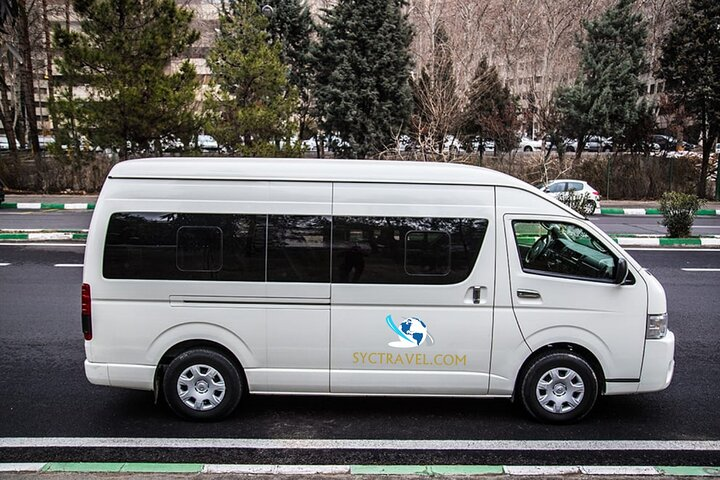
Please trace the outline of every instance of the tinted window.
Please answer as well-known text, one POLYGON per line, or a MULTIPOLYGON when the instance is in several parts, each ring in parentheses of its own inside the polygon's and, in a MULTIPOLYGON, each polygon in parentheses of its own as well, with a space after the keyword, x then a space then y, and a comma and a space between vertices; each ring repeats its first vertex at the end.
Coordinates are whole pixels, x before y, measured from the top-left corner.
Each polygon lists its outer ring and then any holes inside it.
POLYGON ((583 190, 583 184, 578 182, 568 182, 568 185, 567 189, 570 190, 574 191, 579 192, 583 190))
POLYGON ((300 216, 290 216, 270 215, 269 220, 268 231, 267 280, 273 282, 330 282, 330 242, 331 222, 330 217, 300 216))
POLYGON ((479 252, 488 224, 487 220, 479 219, 417 218, 391 217, 335 217, 333 228, 333 283, 401 284, 449 284, 461 282, 469 276, 479 252))
POLYGON ((427 232, 411 231, 406 234, 405 241, 405 269, 407 274, 412 275, 446 275, 450 273, 451 245, 449 232, 427 232))
POLYGON ((616 266, 616 259, 604 245, 592 236, 585 230, 575 225, 563 223, 528 221, 515 221, 513 225, 517 246, 523 270, 529 273, 548 274, 576 278, 609 281, 613 280, 616 266))
POLYGON ((261 281, 265 281, 265 216, 248 215, 197 214, 179 213, 116 213, 111 216, 107 233, 103 264, 103 273, 106 278, 180 280, 261 281))
POLYGON ((177 235, 177 241, 176 260, 178 269, 182 271, 213 272, 219 271, 222 267, 222 230, 217 227, 179 227, 177 235))

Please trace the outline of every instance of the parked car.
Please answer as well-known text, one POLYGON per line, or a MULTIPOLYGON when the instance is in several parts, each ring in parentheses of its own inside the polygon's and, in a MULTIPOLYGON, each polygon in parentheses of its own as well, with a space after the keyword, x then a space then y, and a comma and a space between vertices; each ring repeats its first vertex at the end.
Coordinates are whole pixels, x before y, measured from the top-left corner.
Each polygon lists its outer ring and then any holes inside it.
POLYGON ((215 151, 219 149, 218 141, 213 137, 205 134, 197 135, 197 143, 196 141, 197 148, 203 151, 215 151))
POLYGON ((525 152, 541 151, 543 147, 543 142, 540 140, 534 140, 527 137, 522 137, 517 148, 519 150, 525 152))
POLYGON ((583 195, 587 193, 588 199, 584 209, 585 215, 593 215, 600 207, 600 196, 598 191, 586 182, 581 180, 567 179, 557 179, 541 187, 543 191, 556 198, 568 192, 575 192, 576 194, 583 195))
POLYGON ((460 153, 466 153, 466 151, 461 142, 461 141, 452 135, 447 135, 445 139, 443 146, 443 153, 457 154, 460 153))
MULTIPOLYGON (((7 137, 8 136, 0 136, 0 150, 9 150, 9 141, 7 137)), ((15 144, 16 142, 16 148, 19 149, 20 145, 16 138, 15 144)))

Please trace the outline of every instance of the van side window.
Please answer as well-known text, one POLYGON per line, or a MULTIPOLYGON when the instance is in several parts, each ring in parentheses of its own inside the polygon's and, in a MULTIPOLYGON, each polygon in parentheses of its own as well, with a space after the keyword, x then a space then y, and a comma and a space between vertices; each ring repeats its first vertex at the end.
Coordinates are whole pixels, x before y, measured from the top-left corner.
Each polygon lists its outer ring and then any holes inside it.
POLYGON ((447 275, 451 269, 450 261, 451 257, 451 246, 450 235, 448 232, 436 231, 411 231, 406 234, 405 239, 405 270, 408 275, 447 275))
POLYGON ((464 281, 471 273, 480 250, 488 224, 486 219, 426 218, 390 217, 334 217, 333 232, 333 269, 332 282, 337 283, 391 284, 452 284, 464 281))
POLYGON ((267 281, 274 282, 313 282, 330 283, 330 247, 331 217, 277 215, 270 215, 268 222, 267 281))
POLYGON ((105 278, 116 279, 251 281, 265 281, 265 215, 247 215, 133 212, 129 213, 114 213, 109 220, 103 259, 103 274, 105 278))
POLYGON ((581 227, 568 223, 532 221, 513 221, 513 228, 517 247, 523 271, 530 273, 609 282, 613 281, 617 260, 611 252, 588 232, 581 227))
POLYGON ((177 268, 182 271, 213 272, 219 271, 222 267, 222 230, 217 227, 180 227, 177 232, 177 243, 176 256, 177 268))

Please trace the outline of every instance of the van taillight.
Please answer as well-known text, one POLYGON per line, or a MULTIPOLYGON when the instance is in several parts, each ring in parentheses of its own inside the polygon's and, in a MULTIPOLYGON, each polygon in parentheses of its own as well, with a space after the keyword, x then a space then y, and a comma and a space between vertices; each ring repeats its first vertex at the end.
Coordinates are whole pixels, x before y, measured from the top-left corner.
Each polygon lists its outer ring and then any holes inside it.
POLYGON ((91 293, 89 284, 83 283, 81 293, 81 306, 82 324, 82 328, 85 340, 92 340, 91 307, 91 293))

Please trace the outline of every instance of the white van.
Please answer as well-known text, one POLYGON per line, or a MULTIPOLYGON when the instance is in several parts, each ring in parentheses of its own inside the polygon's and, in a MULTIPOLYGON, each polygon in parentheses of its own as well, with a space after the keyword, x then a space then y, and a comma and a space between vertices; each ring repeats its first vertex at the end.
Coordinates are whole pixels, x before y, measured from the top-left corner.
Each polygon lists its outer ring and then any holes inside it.
POLYGON ((658 281, 597 227, 539 190, 507 175, 477 167, 433 163, 333 160, 201 158, 164 158, 124 161, 112 169, 97 202, 87 241, 82 298, 87 378, 94 384, 154 391, 180 416, 198 420, 218 419, 231 413, 245 394, 505 397, 519 399, 538 420, 552 422, 575 421, 588 413, 599 396, 654 391, 666 389, 673 375, 674 335, 667 330, 666 296, 658 281))

